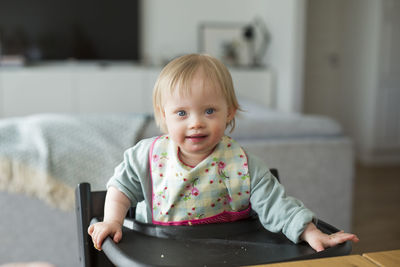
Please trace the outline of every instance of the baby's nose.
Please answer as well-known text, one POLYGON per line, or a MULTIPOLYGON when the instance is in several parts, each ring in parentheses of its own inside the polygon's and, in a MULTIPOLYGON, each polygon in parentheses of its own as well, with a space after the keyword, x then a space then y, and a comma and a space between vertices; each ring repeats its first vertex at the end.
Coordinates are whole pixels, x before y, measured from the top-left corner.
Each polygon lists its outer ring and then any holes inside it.
POLYGON ((195 129, 204 127, 204 118, 201 116, 196 115, 192 117, 191 120, 190 128, 195 129))

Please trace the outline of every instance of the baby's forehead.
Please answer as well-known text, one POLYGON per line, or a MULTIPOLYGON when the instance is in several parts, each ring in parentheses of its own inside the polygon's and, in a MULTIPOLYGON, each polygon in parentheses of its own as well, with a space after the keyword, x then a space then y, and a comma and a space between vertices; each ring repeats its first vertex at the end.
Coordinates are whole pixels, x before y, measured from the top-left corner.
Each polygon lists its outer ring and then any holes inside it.
POLYGON ((191 70, 185 69, 184 71, 175 73, 176 74, 169 76, 165 81, 167 82, 161 87, 160 94, 162 105, 164 105, 166 100, 170 97, 182 98, 189 97, 206 95, 212 97, 222 96, 224 98, 228 101, 227 90, 222 86, 226 86, 222 79, 217 77, 219 76, 214 72, 210 70, 211 69, 200 66, 197 68, 192 68, 191 70))
POLYGON ((201 85, 193 86, 192 87, 193 84, 182 85, 178 85, 168 91, 167 96, 182 97, 193 97, 197 95, 210 96, 210 97, 215 96, 225 96, 223 95, 223 91, 221 88, 218 84, 210 83, 211 82, 206 82, 201 85))

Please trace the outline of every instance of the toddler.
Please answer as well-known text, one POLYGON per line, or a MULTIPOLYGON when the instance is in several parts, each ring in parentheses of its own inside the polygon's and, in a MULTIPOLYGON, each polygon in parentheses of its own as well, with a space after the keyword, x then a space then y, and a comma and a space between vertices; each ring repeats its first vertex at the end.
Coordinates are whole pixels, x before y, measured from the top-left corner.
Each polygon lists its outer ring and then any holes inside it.
POLYGON ((235 126, 235 114, 240 108, 236 98, 230 73, 220 61, 208 55, 192 54, 176 58, 164 67, 156 83, 153 94, 154 113, 157 124, 166 135, 143 140, 125 152, 123 162, 118 166, 107 184, 107 192, 104 210, 104 220, 89 227, 88 231, 96 248, 101 249, 102 242, 109 234, 116 243, 122 239, 122 223, 129 207, 136 207, 136 219, 146 223, 165 225, 188 225, 229 222, 247 218, 252 210, 257 213, 260 221, 267 230, 274 232, 282 232, 293 242, 307 241, 316 251, 350 240, 358 242, 357 236, 342 231, 329 235, 322 233, 313 223, 314 214, 299 201, 286 195, 282 186, 261 161, 241 148, 236 141, 225 135, 226 128, 230 127, 232 132, 235 126))

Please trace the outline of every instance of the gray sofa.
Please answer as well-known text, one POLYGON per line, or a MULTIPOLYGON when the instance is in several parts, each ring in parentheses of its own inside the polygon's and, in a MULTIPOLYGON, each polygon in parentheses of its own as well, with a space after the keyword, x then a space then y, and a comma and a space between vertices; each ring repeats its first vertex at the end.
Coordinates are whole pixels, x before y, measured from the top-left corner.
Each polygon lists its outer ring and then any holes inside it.
MULTIPOLYGON (((323 220, 339 228, 349 231, 351 227, 353 172, 353 154, 351 141, 343 135, 340 126, 329 118, 286 114, 258 109, 250 104, 247 112, 237 118, 237 129, 231 134, 248 152, 258 155, 268 166, 279 170, 281 181, 287 189, 287 193, 300 199, 323 220)), ((44 198, 36 191, 12 190, 3 184, 12 183, 10 175, 13 171, 8 170, 8 176, 0 171, 0 182, 3 183, 0 199, 1 210, 0 233, 1 238, 0 263, 19 261, 46 261, 59 266, 77 266, 79 261, 75 213, 70 206, 48 205, 70 197, 76 183, 86 180, 94 185, 95 190, 104 189, 105 183, 117 162, 121 160, 123 151, 141 138, 155 135, 159 133, 152 119, 144 119, 135 134, 123 136, 128 140, 117 145, 112 141, 108 143, 114 146, 112 155, 99 157, 96 145, 91 151, 87 144, 97 144, 84 141, 80 142, 86 154, 95 153, 92 159, 98 160, 98 164, 83 165, 87 172, 78 174, 76 166, 83 160, 73 161, 79 158, 77 148, 63 157, 72 161, 69 165, 72 170, 61 168, 51 169, 64 173, 68 172, 69 176, 83 176, 76 180, 70 179, 64 182, 61 178, 62 174, 51 173, 52 177, 67 188, 59 198, 44 198), (87 179, 81 178, 95 168, 97 177, 86 175, 87 179), (99 169, 104 175, 98 177, 99 169)), ((100 120, 102 115, 87 120, 82 125, 74 123, 67 126, 81 128, 90 124, 90 120, 100 120)), ((108 140, 113 132, 104 132, 101 137, 108 140)), ((51 195, 54 188, 48 188, 44 195, 51 195)), ((0 145, 0 159, 5 156, 0 145)), ((68 135, 70 139, 74 137, 71 130, 68 135)), ((38 180, 38 183, 48 183, 44 180, 38 180)), ((124 132, 133 130, 125 127, 124 132)), ((26 118, 20 118, 22 125, 26 118)), ((103 150, 108 151, 109 147, 105 146, 103 150)), ((101 129, 94 127, 93 132, 101 129)), ((105 143, 100 139, 95 142, 105 143)), ((106 121, 102 126, 110 123, 106 121)), ((78 142, 76 135, 74 142, 78 142)))

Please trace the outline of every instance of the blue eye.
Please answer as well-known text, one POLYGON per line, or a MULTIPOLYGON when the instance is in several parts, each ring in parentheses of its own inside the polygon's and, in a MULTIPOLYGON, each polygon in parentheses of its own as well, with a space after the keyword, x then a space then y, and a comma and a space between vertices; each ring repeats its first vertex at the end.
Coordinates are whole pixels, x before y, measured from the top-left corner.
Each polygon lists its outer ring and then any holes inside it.
POLYGON ((180 111, 178 111, 177 114, 179 116, 185 116, 186 115, 186 111, 182 110, 180 111))
POLYGON ((206 110, 206 114, 213 114, 215 110, 213 108, 209 108, 206 110))

